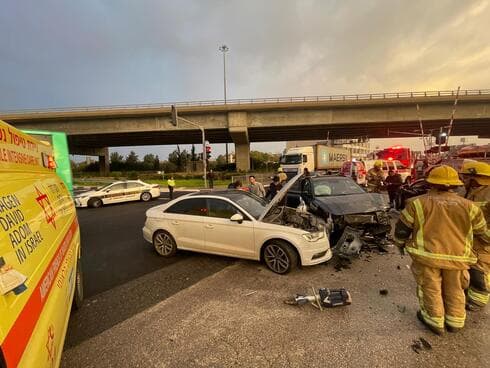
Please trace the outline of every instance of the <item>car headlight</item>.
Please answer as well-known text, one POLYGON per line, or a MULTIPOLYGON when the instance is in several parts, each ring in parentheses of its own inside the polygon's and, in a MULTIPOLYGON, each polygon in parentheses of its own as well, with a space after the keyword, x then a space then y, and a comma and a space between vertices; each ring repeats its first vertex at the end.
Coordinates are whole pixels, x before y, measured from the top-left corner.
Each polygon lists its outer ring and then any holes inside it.
POLYGON ((315 242, 325 237, 325 231, 319 231, 317 232, 308 233, 302 234, 302 235, 304 239, 310 242, 315 242))

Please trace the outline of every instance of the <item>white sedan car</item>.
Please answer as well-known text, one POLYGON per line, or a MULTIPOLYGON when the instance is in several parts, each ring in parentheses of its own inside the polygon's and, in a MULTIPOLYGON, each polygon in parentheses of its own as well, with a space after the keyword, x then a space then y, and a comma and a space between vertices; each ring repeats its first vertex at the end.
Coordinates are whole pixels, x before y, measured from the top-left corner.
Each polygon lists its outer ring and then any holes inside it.
POLYGON ((99 189, 81 193, 75 196, 74 199, 76 207, 92 207, 96 208, 106 204, 118 203, 122 202, 139 200, 144 201, 149 201, 160 196, 160 190, 159 185, 154 185, 143 182, 140 180, 128 180, 115 182, 99 189))
POLYGON ((287 273, 299 265, 307 266, 327 262, 332 256, 325 225, 315 216, 279 204, 294 180, 291 180, 276 196, 270 204, 250 193, 238 190, 216 191, 203 191, 186 195, 162 205, 151 208, 146 213, 147 218, 143 230, 144 239, 152 244, 159 255, 166 257, 172 256, 180 249, 262 261, 274 272, 281 274, 287 273))

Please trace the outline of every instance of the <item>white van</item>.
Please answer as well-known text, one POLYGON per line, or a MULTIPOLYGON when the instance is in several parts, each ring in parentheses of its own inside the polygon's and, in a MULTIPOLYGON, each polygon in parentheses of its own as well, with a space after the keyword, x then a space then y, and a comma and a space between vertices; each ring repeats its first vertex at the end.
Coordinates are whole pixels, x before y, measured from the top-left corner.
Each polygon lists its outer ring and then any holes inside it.
POLYGON ((411 180, 411 169, 407 167, 397 160, 368 160, 364 161, 365 166, 367 171, 374 167, 374 163, 377 161, 383 162, 383 175, 385 179, 388 175, 389 169, 392 169, 401 176, 403 182, 408 184, 411 180))

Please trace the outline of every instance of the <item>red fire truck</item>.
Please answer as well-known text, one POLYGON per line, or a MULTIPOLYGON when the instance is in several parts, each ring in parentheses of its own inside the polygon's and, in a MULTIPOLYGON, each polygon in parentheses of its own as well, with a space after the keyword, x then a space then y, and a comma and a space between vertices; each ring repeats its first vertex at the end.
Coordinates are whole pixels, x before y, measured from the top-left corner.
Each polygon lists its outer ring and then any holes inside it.
POLYGON ((389 147, 380 151, 376 154, 379 159, 392 161, 396 160, 399 161, 408 168, 412 168, 413 159, 411 150, 407 147, 399 146, 392 146, 394 147, 389 147))

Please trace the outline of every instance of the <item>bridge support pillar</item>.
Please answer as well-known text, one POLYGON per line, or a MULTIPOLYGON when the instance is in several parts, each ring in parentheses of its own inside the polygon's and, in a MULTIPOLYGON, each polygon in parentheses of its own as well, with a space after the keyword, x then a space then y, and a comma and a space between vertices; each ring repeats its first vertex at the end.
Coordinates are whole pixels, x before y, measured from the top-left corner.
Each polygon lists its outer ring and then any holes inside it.
POLYGON ((238 171, 245 171, 245 172, 250 170, 250 144, 248 136, 248 118, 246 112, 228 112, 228 124, 229 132, 235 145, 235 152, 236 166, 238 171))
POLYGON ((106 147, 102 149, 104 153, 104 154, 98 156, 99 160, 99 172, 101 176, 108 176, 110 172, 110 160, 109 151, 108 147, 106 147))
POLYGON ((99 162, 99 172, 101 176, 108 176, 110 169, 110 160, 109 149, 108 147, 98 148, 92 148, 74 147, 70 146, 69 149, 70 154, 90 156, 98 156, 99 162))

